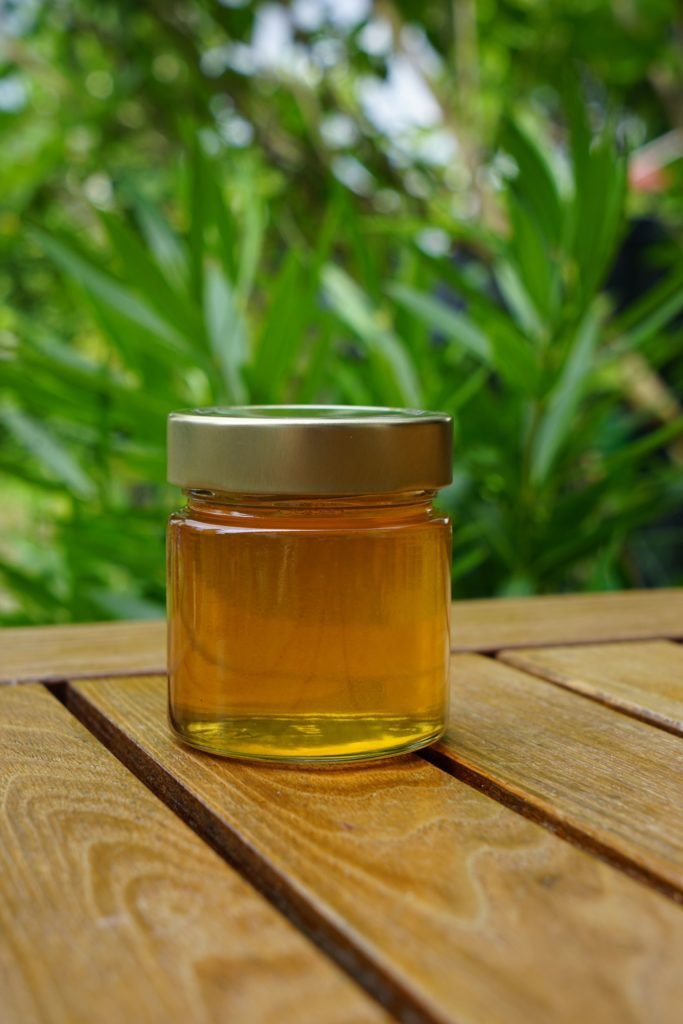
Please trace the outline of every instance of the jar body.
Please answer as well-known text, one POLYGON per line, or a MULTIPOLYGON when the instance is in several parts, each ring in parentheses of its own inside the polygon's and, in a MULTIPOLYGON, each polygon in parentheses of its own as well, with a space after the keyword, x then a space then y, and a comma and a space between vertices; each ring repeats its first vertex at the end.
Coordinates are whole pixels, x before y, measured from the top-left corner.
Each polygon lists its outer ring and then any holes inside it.
POLYGON ((450 523, 431 508, 431 494, 401 494, 359 498, 279 499, 190 492, 188 506, 170 518, 168 538, 169 648, 169 710, 172 727, 184 741, 215 754, 269 761, 333 763, 385 756, 423 747, 440 736, 447 715, 450 588, 450 523))

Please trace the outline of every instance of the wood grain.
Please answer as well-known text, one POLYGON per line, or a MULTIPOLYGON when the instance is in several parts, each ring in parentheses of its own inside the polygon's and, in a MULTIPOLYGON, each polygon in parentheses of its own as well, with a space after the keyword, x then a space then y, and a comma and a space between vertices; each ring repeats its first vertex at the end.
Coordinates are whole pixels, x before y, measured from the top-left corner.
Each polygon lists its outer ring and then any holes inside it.
POLYGON ((123 760, 262 887, 275 894, 291 915, 339 957, 354 956, 367 984, 402 992, 407 1008, 403 1019, 472 1024, 543 1024, 589 1020, 591 1024, 678 1021, 683 987, 679 969, 683 946, 683 911, 674 903, 414 755, 359 769, 308 771, 241 764, 201 755, 173 740, 166 724, 164 679, 142 678, 78 683, 69 686, 69 705, 123 760))
POLYGON ((583 594, 455 602, 453 606, 452 626, 453 648, 458 651, 496 651, 504 648, 659 638, 683 638, 683 588, 595 594, 583 594))
MULTIPOLYGON (((683 589, 467 601, 456 601, 453 605, 453 648, 457 651, 497 651, 503 648, 658 638, 683 638, 683 589)), ((51 681, 114 675, 138 675, 164 672, 166 665, 166 634, 164 622, 148 621, 4 629, 0 635, 0 682, 51 681)))
POLYGON ((13 628, 0 630, 0 683, 11 683, 28 681, 61 681, 68 678, 95 677, 102 675, 114 675, 158 673, 166 670, 166 625, 164 621, 139 621, 76 625, 13 628))
POLYGON ((458 774, 474 773, 479 782, 505 801, 519 799, 528 810, 647 877, 675 897, 683 893, 683 745, 678 738, 495 661, 478 655, 459 655, 452 658, 452 703, 447 734, 429 755, 458 774))
POLYGON ((612 644, 503 651, 498 657, 505 662, 663 729, 683 737, 683 646, 665 641, 651 641, 643 643, 612 644))
POLYGON ((126 1020, 140 1024, 200 1024, 223 1021, 239 1024, 328 1021, 373 1024, 390 1020, 385 1014, 100 745, 43 687, 29 686, 0 691, 0 1018, 3 1024, 118 1024, 126 1020))

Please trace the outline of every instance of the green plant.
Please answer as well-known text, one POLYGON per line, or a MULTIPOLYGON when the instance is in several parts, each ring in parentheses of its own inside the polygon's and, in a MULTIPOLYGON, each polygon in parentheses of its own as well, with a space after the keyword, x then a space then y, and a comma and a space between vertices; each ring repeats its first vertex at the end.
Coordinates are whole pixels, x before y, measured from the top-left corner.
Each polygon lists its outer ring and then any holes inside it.
POLYGON ((371 16, 343 26, 332 16, 311 27, 295 26, 293 8, 277 8, 292 30, 282 61, 254 58, 263 5, 248 2, 235 9, 213 0, 176 5, 105 0, 96 9, 80 0, 54 5, 39 0, 9 19, 0 43, 0 468, 4 496, 0 542, 0 617, 7 621, 53 621, 161 614, 163 607, 163 525, 176 497, 165 487, 164 422, 169 408, 208 403, 321 401, 434 406, 451 410, 456 422, 455 482, 443 499, 455 516, 454 588, 462 596, 675 582, 681 579, 680 389, 683 385, 680 252, 681 206, 674 168, 661 196, 625 196, 625 159, 614 138, 652 139, 680 122, 680 64, 674 0, 619 9, 603 0, 590 5, 428 4, 382 3, 371 16), (658 250, 660 281, 619 313, 604 286, 629 212, 647 210, 664 220, 670 241, 658 250), (362 88, 380 89, 400 68, 431 93, 426 125, 380 126, 369 115, 362 88), (559 98, 570 57, 580 62, 588 99, 559 98), (595 130, 610 97, 618 116, 595 130))
MULTIPOLYGON (((593 138, 582 106, 575 97, 569 104, 568 156, 563 162, 518 122, 508 121, 501 140, 517 169, 504 188, 510 227, 509 237, 485 239, 488 287, 482 287, 482 259, 458 267, 445 260, 433 261, 428 272, 447 282, 466 303, 466 312, 456 310, 425 289, 422 267, 415 267, 415 284, 396 280, 387 290, 397 307, 447 340, 458 361, 447 382, 465 378, 458 388, 435 395, 433 401, 453 411, 456 421, 456 474, 449 501, 456 520, 454 580, 469 593, 526 593, 563 588, 610 588, 639 580, 629 544, 639 527, 681 507, 680 448, 667 448, 683 431, 683 416, 671 415, 658 427, 656 410, 633 401, 624 385, 623 364, 637 351, 647 354, 656 348, 669 321, 683 309, 683 277, 677 269, 625 316, 616 316, 602 286, 624 226, 626 158, 616 145, 610 121, 593 138)), ((655 375, 643 358, 638 371, 644 379, 655 375)), ((680 352, 680 327, 673 335, 674 348, 680 352)))
MULTIPOLYGON (((163 524, 172 500, 165 487, 165 418, 171 408, 281 398, 293 380, 295 359, 311 363, 310 388, 324 337, 319 332, 305 349, 300 343, 302 326, 315 299, 316 254, 296 250, 275 269, 260 263, 267 205, 254 183, 260 169, 254 166, 248 180, 233 175, 229 183, 234 213, 226 203, 211 163, 196 145, 185 175, 184 231, 176 232, 150 201, 136 195, 129 217, 104 214, 100 218, 116 273, 71 237, 35 230, 34 241, 63 272, 74 302, 86 308, 91 324, 79 349, 27 317, 16 320, 22 342, 5 360, 4 398, 0 419, 7 436, 0 469, 40 497, 17 557, 0 561, 0 572, 21 602, 24 616, 36 619, 79 619, 160 614, 163 608, 163 524), (258 270, 269 279, 268 293, 254 294, 254 279, 258 270), (41 519, 51 520, 48 556, 41 519)), ((268 174, 261 175, 263 191, 268 190, 268 174)))
POLYGON ((454 579, 457 591, 473 594, 527 592, 575 586, 614 586, 629 580, 629 542, 636 529, 681 501, 681 486, 666 446, 683 430, 683 418, 654 431, 645 413, 627 405, 615 368, 628 353, 647 351, 683 302, 678 273, 658 288, 664 303, 645 300, 627 319, 615 317, 600 287, 622 229, 626 158, 617 151, 609 123, 592 139, 580 105, 573 105, 568 165, 556 167, 530 130, 508 120, 501 141, 518 170, 503 183, 510 228, 508 236, 470 231, 462 243, 477 253, 460 262, 427 255, 417 242, 404 240, 398 265, 390 276, 393 235, 417 225, 369 222, 355 213, 340 189, 313 240, 298 232, 294 247, 277 227, 282 196, 267 171, 252 158, 228 172, 196 144, 183 174, 185 198, 173 226, 150 201, 136 194, 123 214, 101 214, 107 260, 81 247, 72 236, 34 231, 35 240, 70 282, 74 301, 86 305, 95 328, 89 356, 27 320, 19 348, 6 363, 6 398, 0 417, 12 444, 3 471, 42 491, 56 524, 49 557, 40 557, 41 541, 26 540, 26 565, 4 561, 2 571, 29 616, 37 619, 159 614, 163 599, 163 522, 172 500, 164 485, 164 421, 169 409, 191 405, 322 400, 432 406, 451 411, 456 423, 455 483, 444 498, 455 519, 454 579), (374 296, 361 285, 362 274, 380 286, 374 296), (375 238, 358 259, 357 238, 375 238), (450 302, 438 293, 448 283, 450 302))

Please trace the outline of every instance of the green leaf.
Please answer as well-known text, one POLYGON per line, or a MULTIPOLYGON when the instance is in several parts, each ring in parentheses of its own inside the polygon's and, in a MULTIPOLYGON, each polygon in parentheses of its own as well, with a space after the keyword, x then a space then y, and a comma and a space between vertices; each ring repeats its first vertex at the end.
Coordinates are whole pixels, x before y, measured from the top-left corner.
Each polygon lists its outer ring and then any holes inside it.
POLYGON ((187 341, 172 325, 162 318, 143 300, 127 287, 89 261, 66 242, 51 237, 40 231, 32 232, 48 255, 68 274, 88 292, 119 314, 158 338, 168 348, 179 353, 187 351, 187 341))
POLYGON ((59 480, 78 497, 88 499, 95 495, 96 488, 67 447, 59 440, 53 431, 47 428, 17 408, 5 407, 0 409, 0 419, 19 445, 31 454, 39 464, 48 477, 59 480))
POLYGON ((512 322, 499 321, 491 325, 489 332, 494 364, 501 376, 513 387, 526 394, 534 395, 538 389, 540 376, 538 360, 535 349, 521 336, 512 322))
POLYGON ((239 263, 236 290, 242 303, 246 303, 252 288, 258 265, 265 232, 266 222, 265 210, 258 196, 254 193, 250 193, 245 212, 244 228, 239 253, 239 263))
POLYGON ((578 82, 579 78, 576 66, 564 70, 561 86, 562 105, 569 130, 569 145, 572 168, 572 174, 575 188, 581 183, 585 182, 588 177, 587 168, 590 161, 590 148, 592 135, 589 122, 587 105, 584 101, 578 82))
POLYGON ((246 325, 236 305, 234 293, 222 269, 216 264, 212 262, 207 264, 205 271, 204 298, 204 311, 207 333, 213 354, 221 373, 227 400, 233 404, 241 404, 247 400, 247 393, 242 375, 242 371, 247 355, 246 325))
POLYGON ((512 385, 523 390, 533 392, 538 383, 538 369, 533 349, 519 335, 513 327, 500 318, 492 318, 488 334, 484 333, 479 326, 463 314, 451 309, 440 300, 401 284, 393 284, 388 287, 389 294, 403 307, 411 311, 434 330, 442 334, 488 366, 496 370, 512 385))
POLYGON ((205 346, 196 347, 191 351, 179 352, 177 347, 169 344, 165 338, 143 326, 94 294, 89 294, 88 300, 96 321, 116 352, 129 369, 138 374, 142 383, 149 384, 157 394, 161 388, 173 390, 169 383, 177 376, 179 370, 189 364, 197 364, 203 367, 208 367, 208 356, 205 346))
POLYGON ((559 185, 552 167, 536 140, 520 123, 508 118, 504 124, 501 140, 502 147, 514 158, 519 170, 518 177, 508 184, 509 191, 515 193, 523 204, 529 208, 537 224, 542 231, 547 241, 555 245, 559 245, 563 230, 563 211, 559 185))
POLYGON ((621 449, 606 460, 608 472, 613 472, 617 469, 627 464, 634 464, 650 453, 664 447, 674 440, 683 435, 683 415, 621 449))
POLYGON ((463 314, 451 309, 442 301, 405 285, 397 283, 388 286, 387 292, 400 305, 414 314, 431 328, 455 342, 487 364, 492 365, 492 353, 489 341, 485 334, 463 314))
POLYGON ((313 332, 304 372, 295 382, 294 396, 296 401, 304 404, 320 401, 328 374, 334 374, 338 366, 331 357, 331 346, 334 329, 331 319, 327 316, 313 332))
POLYGON ((156 620, 164 617, 164 606, 131 593, 118 593, 98 588, 92 588, 87 591, 89 597, 108 614, 117 619, 133 619, 156 620))
POLYGON ((651 338, 670 322, 683 308, 683 286, 677 293, 672 295, 658 307, 653 309, 638 322, 633 325, 630 330, 623 334, 616 340, 619 351, 635 349, 651 338))
POLYGON ((189 160, 187 186, 188 186, 187 209, 189 220, 188 234, 189 248, 189 260, 191 291, 196 302, 201 305, 203 301, 202 289, 204 281, 203 272, 205 249, 205 236, 207 197, 208 193, 206 159, 199 134, 195 134, 192 140, 189 160))
MULTIPOLYGON (((647 319, 652 314, 656 315, 661 308, 677 297, 683 297, 683 267, 675 269, 634 301, 615 318, 614 326, 621 334, 625 334, 647 319)), ((664 324, 666 320, 659 322, 655 319, 655 330, 664 324)))
POLYGON ((0 557, 0 578, 4 578, 8 588, 21 598, 22 611, 25 616, 29 606, 33 610, 38 610, 41 614, 39 621, 43 621, 46 614, 59 605, 59 596, 55 593, 48 575, 42 574, 29 573, 20 567, 13 565, 0 557))
POLYGON ((528 206, 526 201, 521 200, 511 191, 506 198, 512 231, 512 237, 510 241, 510 253, 515 259, 520 279, 541 320, 552 325, 558 298, 558 267, 556 259, 549 246, 541 225, 536 218, 534 210, 528 206))
POLYGON ((485 367, 482 367, 467 377, 454 392, 449 391, 440 402, 439 405, 445 407, 452 416, 462 408, 479 392, 486 382, 488 374, 485 367))
POLYGON ((0 454, 0 472, 7 477, 12 477, 32 485, 36 488, 36 493, 63 493, 63 483, 58 480, 48 480, 39 472, 28 466, 24 450, 17 452, 0 454))
POLYGON ((489 556, 489 552, 487 548, 483 546, 473 547, 453 560, 451 573, 453 582, 466 575, 484 562, 489 556))
POLYGON ((496 597, 508 597, 529 596, 534 594, 537 589, 534 580, 529 574, 516 572, 509 576, 502 585, 496 592, 496 597))
POLYGON ((185 336, 191 338, 201 338, 201 321, 196 308, 186 295, 168 281, 135 235, 131 232, 122 219, 106 214, 101 214, 112 246, 116 253, 129 283, 156 311, 162 319, 174 323, 185 336))
POLYGON ((534 304, 520 276, 518 269, 512 265, 510 259, 505 258, 497 261, 493 269, 495 280, 512 315, 521 329, 533 339, 540 339, 544 337, 545 331, 544 325, 534 304))
MULTIPOLYGON (((572 205, 572 251, 576 264, 577 276, 576 283, 581 308, 587 308, 610 265, 623 223, 627 178, 627 163, 625 154, 618 152, 612 126, 608 123, 600 136, 591 147, 588 153, 580 154, 577 149, 575 156, 574 198, 572 205)), ((580 146, 586 145, 583 137, 580 146)))
POLYGON ((29 336, 31 325, 27 324, 23 340, 25 345, 29 345, 39 353, 38 359, 52 364, 50 368, 52 372, 71 374, 74 380, 100 387, 118 387, 125 389, 127 385, 121 375, 109 370, 107 366, 92 361, 84 356, 77 350, 53 337, 38 337, 34 335, 29 336))
POLYGON ((44 379, 46 387, 46 396, 55 396, 60 387, 59 405, 63 408, 66 403, 74 407, 74 417, 79 409, 88 411, 91 406, 101 413, 103 405, 111 403, 110 409, 115 407, 117 420, 131 422, 141 427, 165 415, 168 410, 168 397, 158 391, 150 393, 138 387, 135 381, 108 366, 88 360, 72 347, 52 337, 36 337, 27 323, 20 352, 23 372, 30 371, 30 382, 26 389, 17 388, 14 393, 25 394, 28 401, 36 392, 36 385, 44 379))
POLYGON ((605 130, 603 145, 606 149, 603 192, 603 211, 596 242, 597 251, 593 275, 588 282, 588 291, 591 292, 600 286, 612 263, 620 236, 623 229, 627 188, 627 155, 617 149, 615 140, 610 136, 609 125, 605 130))
POLYGON ((302 340, 307 322, 313 322, 313 308, 315 280, 302 262, 300 252, 292 251, 286 258, 272 284, 270 305, 257 343, 250 375, 262 397, 258 400, 269 401, 279 399, 286 380, 293 367, 302 347, 302 340))
POLYGON ((142 232, 159 265, 173 284, 183 292, 187 292, 189 281, 187 253, 183 244, 161 212, 148 199, 137 196, 135 200, 135 212, 142 232))
POLYGON ((538 429, 532 454, 531 477, 533 482, 542 483, 546 480, 549 472, 572 427, 572 420, 582 396, 588 376, 592 370, 597 343, 600 320, 596 310, 591 310, 577 329, 571 348, 538 429))
POLYGON ((209 164, 205 176, 205 186, 206 190, 205 201, 208 216, 215 231, 216 239, 215 251, 229 280, 233 281, 237 279, 239 265, 240 243, 237 236, 237 227, 222 190, 218 170, 213 164, 209 164))
POLYGON ((321 273, 324 294, 329 304, 341 321, 345 323, 365 345, 369 354, 373 357, 380 370, 390 374, 400 404, 417 407, 421 404, 421 389, 416 370, 398 339, 385 327, 381 324, 367 297, 343 270, 331 264, 326 264, 321 273))
POLYGON ((343 404, 366 406, 373 404, 374 397, 368 386, 367 373, 359 372, 358 367, 351 363, 345 363, 340 360, 335 368, 334 378, 335 394, 343 404))

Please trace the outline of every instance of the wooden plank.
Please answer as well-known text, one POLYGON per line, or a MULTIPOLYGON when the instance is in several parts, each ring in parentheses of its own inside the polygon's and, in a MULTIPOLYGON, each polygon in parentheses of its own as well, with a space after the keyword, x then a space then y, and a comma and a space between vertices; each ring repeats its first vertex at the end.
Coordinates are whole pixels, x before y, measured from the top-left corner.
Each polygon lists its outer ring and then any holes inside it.
POLYGON ((504 648, 659 638, 683 638, 683 588, 596 594, 581 594, 455 602, 453 608, 453 648, 458 651, 496 651, 504 648))
POLYGON ((654 882, 675 897, 683 893, 683 746, 680 739, 496 661, 477 655, 459 655, 452 658, 452 703, 447 734, 429 755, 441 765, 469 778, 473 777, 500 798, 548 822, 654 882))
POLYGON ((35 681, 51 682, 74 678, 164 672, 166 665, 166 626, 164 621, 139 621, 55 626, 10 628, 0 631, 0 683, 35 681))
MULTIPOLYGON (((497 651, 503 648, 658 638, 683 638, 683 589, 467 601, 456 601, 453 605, 453 648, 457 651, 497 651)), ((166 629, 162 621, 143 621, 4 629, 0 634, 0 683, 31 681, 45 682, 101 676, 155 674, 166 670, 166 629)))
POLYGON ((677 1022, 683 990, 679 968, 683 947, 683 911, 675 904, 416 756, 340 771, 312 771, 256 766, 209 757, 174 742, 166 723, 164 679, 142 678, 78 683, 69 687, 69 705, 131 768, 185 815, 252 878, 278 892, 281 903, 331 950, 355 949, 368 984, 392 986, 408 1000, 404 1019, 473 1024, 572 1024, 583 1019, 599 1024, 628 1021, 677 1022))
POLYGON ((642 643, 612 644, 503 651, 498 657, 505 662, 663 729, 683 736, 683 646, 667 641, 651 641, 642 643))
POLYGON ((154 1024, 223 1021, 271 1024, 294 1021, 380 1024, 391 1019, 301 935, 106 750, 43 687, 29 686, 0 691, 0 944, 0 1014, 3 1024, 76 1024, 80 1022, 154 1024))

